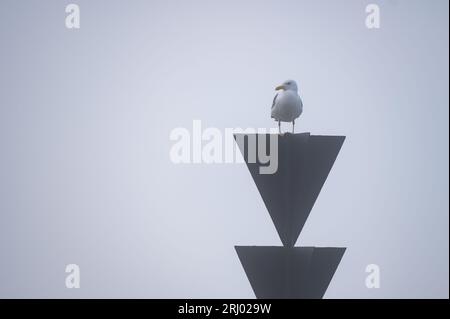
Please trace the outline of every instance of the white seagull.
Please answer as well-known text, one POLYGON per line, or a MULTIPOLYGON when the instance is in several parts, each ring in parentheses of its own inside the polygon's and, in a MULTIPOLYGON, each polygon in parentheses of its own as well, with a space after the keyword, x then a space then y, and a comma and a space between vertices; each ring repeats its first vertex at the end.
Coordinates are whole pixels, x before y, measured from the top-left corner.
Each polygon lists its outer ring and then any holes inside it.
POLYGON ((282 90, 282 92, 276 94, 273 100, 271 111, 271 117, 278 121, 279 131, 281 135, 281 122, 292 122, 292 133, 294 133, 295 120, 302 114, 303 106, 302 101, 298 93, 298 88, 296 82, 292 80, 286 80, 283 84, 276 87, 275 90, 282 90))

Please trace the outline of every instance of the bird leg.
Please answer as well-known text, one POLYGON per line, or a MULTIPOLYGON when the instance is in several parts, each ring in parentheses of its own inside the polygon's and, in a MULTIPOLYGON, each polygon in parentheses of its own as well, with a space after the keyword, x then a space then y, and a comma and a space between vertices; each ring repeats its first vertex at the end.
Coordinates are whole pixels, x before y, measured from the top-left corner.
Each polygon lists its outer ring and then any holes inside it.
POLYGON ((293 135, 295 131, 294 132, 295 120, 293 120, 292 125, 293 123, 292 130, 293 135))
POLYGON ((278 121, 279 133, 281 136, 281 121, 278 121))

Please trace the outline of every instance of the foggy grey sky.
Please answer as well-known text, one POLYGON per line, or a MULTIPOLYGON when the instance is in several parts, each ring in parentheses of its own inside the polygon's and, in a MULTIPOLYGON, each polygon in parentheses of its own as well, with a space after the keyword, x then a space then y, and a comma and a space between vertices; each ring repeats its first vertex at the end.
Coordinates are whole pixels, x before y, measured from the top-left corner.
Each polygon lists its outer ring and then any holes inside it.
POLYGON ((171 129, 178 127, 191 128, 193 119, 201 120, 204 127, 276 127, 269 114, 275 86, 290 78, 297 80, 305 111, 296 125, 297 132, 348 136, 296 245, 348 247, 326 294, 325 298, 448 298, 449 294, 448 98, 448 2, 419 0, 223 1, 72 1, 81 7, 81 29, 68 31, 64 25, 66 1, 27 1, 3 0, 0 7, 0 297, 255 298, 233 245, 282 245, 270 217, 245 165, 174 165, 169 159, 171 129), (364 26, 366 4, 377 3, 381 9, 381 29, 371 31, 364 26), (76 262, 81 268, 81 289, 65 289, 65 265, 76 262), (374 262, 381 267, 381 289, 365 288, 365 266, 374 262))

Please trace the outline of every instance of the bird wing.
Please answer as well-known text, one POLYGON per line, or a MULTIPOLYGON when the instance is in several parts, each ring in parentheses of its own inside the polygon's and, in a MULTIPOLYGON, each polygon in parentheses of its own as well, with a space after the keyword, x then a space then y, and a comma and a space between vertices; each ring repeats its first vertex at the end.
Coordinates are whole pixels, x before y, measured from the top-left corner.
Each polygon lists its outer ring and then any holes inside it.
POLYGON ((274 98, 273 101, 273 103, 271 109, 273 109, 276 103, 276 100, 278 96, 278 93, 277 93, 274 98))

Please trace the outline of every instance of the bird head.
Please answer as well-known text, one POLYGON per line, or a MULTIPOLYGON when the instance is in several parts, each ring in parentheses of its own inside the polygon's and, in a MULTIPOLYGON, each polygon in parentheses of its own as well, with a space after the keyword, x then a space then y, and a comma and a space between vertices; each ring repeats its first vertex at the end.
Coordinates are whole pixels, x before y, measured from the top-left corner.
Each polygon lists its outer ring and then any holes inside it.
POLYGON ((287 80, 282 84, 276 87, 275 90, 286 90, 284 91, 291 90, 297 92, 298 90, 298 88, 296 82, 293 80, 287 80))

